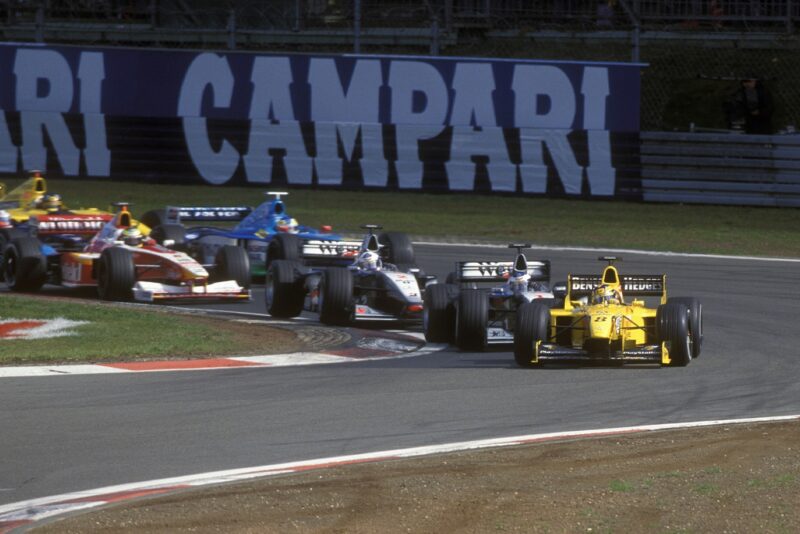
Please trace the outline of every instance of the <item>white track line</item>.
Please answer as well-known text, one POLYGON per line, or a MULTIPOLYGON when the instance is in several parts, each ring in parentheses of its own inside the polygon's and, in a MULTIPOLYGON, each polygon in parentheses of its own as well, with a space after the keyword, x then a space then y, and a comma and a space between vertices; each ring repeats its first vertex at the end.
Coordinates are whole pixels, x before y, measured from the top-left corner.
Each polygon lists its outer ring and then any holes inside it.
MULTIPOLYGON (((800 258, 764 257, 693 253, 685 253, 665 251, 654 251, 631 249, 604 248, 565 246, 530 245, 530 250, 541 250, 587 252, 607 252, 625 254, 634 254, 655 256, 701 258, 714 259, 755 261, 800 263, 800 258)), ((497 244, 488 244, 440 242, 428 241, 414 241, 415 245, 488 248, 507 249, 507 245, 497 244)))
POLYGON ((789 421, 800 421, 800 415, 783 416, 646 425, 589 430, 556 432, 470 441, 383 451, 220 471, 118 485, 17 502, 0 506, 0 534, 16 527, 29 527, 31 523, 47 518, 140 497, 144 494, 162 494, 192 487, 206 486, 272 476, 347 465, 425 456, 437 454, 565 440, 614 436, 665 430, 695 428, 735 424, 789 421))

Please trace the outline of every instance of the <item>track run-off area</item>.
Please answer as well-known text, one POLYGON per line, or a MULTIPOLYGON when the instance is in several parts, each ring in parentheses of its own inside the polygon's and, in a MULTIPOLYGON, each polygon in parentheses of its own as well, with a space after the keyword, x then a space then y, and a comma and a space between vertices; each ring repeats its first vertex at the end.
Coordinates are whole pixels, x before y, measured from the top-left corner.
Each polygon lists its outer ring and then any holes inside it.
MULTIPOLYGON (((793 260, 618 252, 620 273, 666 273, 669 296, 696 296, 704 305, 704 343, 702 356, 683 369, 651 366, 601 367, 550 366, 539 369, 518 369, 509 348, 471 354, 448 348, 414 356, 325 365, 233 368, 203 371, 0 378, 0 506, 54 495, 211 472, 480 440, 625 427, 748 418, 790 416, 800 413, 800 385, 794 327, 800 287, 800 262, 793 260)), ((418 263, 429 273, 444 278, 458 260, 506 258, 511 252, 503 247, 417 244, 418 263)), ((607 251, 545 248, 528 251, 528 257, 552 260, 553 281, 565 280, 568 272, 594 273, 603 268, 597 257, 607 251)), ((263 289, 256 287, 250 304, 209 306, 218 310, 264 314, 263 289)))

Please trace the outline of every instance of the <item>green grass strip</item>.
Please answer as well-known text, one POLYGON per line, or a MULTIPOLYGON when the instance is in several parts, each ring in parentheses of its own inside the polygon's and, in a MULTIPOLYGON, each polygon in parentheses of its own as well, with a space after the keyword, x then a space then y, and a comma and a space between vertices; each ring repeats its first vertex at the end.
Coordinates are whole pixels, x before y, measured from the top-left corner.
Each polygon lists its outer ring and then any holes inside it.
POLYGON ((78 302, 61 298, 35 298, 4 294, 0 298, 0 319, 54 319, 59 317, 75 321, 85 321, 89 323, 69 329, 73 336, 39 339, 0 339, 0 364, 70 363, 92 361, 118 361, 148 358, 173 358, 294 351, 300 348, 293 333, 259 325, 227 324, 213 319, 168 313, 155 307, 149 308, 78 302))
MULTIPOLYGON (((338 232, 359 233, 359 225, 369 223, 381 224, 388 230, 403 231, 418 237, 495 242, 526 241, 540 245, 643 249, 663 251, 789 257, 800 257, 800 209, 780 208, 663 204, 616 201, 560 199, 462 194, 427 194, 416 192, 345 191, 278 188, 292 192, 286 200, 288 212, 303 224, 314 226, 331 223, 338 232)), ((125 182, 64 180, 48 180, 49 191, 60 193, 69 206, 105 208, 113 201, 131 201, 134 214, 169 205, 257 205, 265 199, 263 192, 277 187, 217 187, 201 185, 155 185, 125 182)), ((21 181, 7 181, 9 189, 21 181)))

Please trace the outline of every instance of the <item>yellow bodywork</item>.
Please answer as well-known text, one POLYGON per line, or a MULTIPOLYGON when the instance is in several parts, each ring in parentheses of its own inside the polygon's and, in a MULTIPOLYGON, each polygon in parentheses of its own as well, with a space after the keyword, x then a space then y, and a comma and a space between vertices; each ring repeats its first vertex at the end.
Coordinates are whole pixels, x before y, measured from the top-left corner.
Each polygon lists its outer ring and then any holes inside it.
MULTIPOLYGON (((33 216, 53 215, 49 211, 38 208, 37 204, 42 197, 47 194, 47 181, 38 171, 32 171, 30 178, 12 190, 8 192, 5 184, 0 183, 0 201, 15 224, 25 223, 33 216)), ((68 210, 70 214, 81 215, 104 215, 111 214, 111 212, 93 208, 71 209, 64 205, 63 209, 68 210)), ((140 223, 137 225, 145 235, 149 235, 150 228, 140 223)))
MULTIPOLYGON (((609 302, 592 304, 589 297, 572 295, 573 281, 570 274, 567 283, 567 292, 563 308, 553 308, 550 312, 550 323, 549 342, 563 348, 579 350, 587 354, 602 355, 621 354, 647 346, 661 345, 661 363, 665 365, 670 363, 669 355, 665 343, 657 341, 655 324, 657 309, 646 307, 644 300, 625 301, 622 281, 617 270, 612 264, 604 269, 601 279, 602 283, 618 293, 621 298, 621 303, 609 302)), ((660 303, 664 304, 667 300, 665 275, 663 276, 660 303)), ((538 356, 540 346, 534 352, 538 356)))

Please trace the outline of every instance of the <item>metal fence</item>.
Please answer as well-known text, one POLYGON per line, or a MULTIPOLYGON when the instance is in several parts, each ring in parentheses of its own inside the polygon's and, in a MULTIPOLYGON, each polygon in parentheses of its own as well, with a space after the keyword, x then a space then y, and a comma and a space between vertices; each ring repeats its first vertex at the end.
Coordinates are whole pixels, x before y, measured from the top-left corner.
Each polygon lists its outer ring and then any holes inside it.
POLYGON ((642 197, 644 201, 795 207, 800 207, 800 136, 747 136, 688 133, 651 132, 642 134, 641 155, 641 185, 642 197))
POLYGON ((44 0, 0 0, 0 35, 8 41, 315 52, 405 53, 465 56, 620 61, 636 59, 649 64, 642 77, 642 130, 727 129, 723 105, 742 77, 756 76, 765 81, 775 100, 774 132, 780 132, 800 125, 800 42, 796 28, 800 20, 800 0, 305 0, 44 0))

